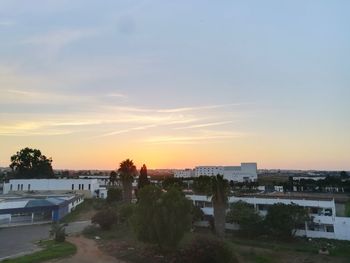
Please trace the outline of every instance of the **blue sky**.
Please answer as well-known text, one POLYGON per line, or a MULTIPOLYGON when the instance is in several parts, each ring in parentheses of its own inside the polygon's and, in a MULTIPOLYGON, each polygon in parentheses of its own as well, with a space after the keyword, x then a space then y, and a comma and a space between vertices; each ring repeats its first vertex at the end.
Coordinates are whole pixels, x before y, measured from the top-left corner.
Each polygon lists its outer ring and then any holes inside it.
POLYGON ((0 145, 0 166, 8 165, 10 155, 25 146, 39 148, 54 159, 54 165, 58 168, 112 168, 125 158, 134 158, 137 164, 145 162, 152 167, 189 167, 200 164, 234 164, 245 161, 256 161, 260 167, 273 168, 330 169, 350 169, 349 104, 350 92, 350 40, 349 19, 350 1, 105 1, 6 1, 0 1, 0 145))

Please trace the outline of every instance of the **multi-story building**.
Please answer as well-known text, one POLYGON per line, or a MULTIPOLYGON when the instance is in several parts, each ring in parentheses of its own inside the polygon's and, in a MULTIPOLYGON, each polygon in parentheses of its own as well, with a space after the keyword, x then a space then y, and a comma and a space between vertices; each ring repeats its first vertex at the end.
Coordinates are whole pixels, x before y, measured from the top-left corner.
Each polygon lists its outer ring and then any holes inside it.
MULTIPOLYGON (((350 217, 345 217, 345 202, 347 202, 348 198, 344 198, 336 201, 334 197, 330 195, 317 195, 298 193, 274 193, 270 194, 247 195, 238 197, 234 196, 229 198, 229 203, 233 203, 239 201, 243 201, 254 206, 255 209, 263 216, 267 215, 268 207, 274 204, 280 203, 287 204, 295 204, 307 208, 311 219, 310 221, 306 222, 304 227, 296 230, 296 235, 300 236, 304 236, 312 238, 324 238, 344 240, 350 240, 350 217)), ((213 209, 211 200, 208 196, 194 195, 187 195, 188 198, 193 201, 195 205, 201 207, 205 215, 209 216, 213 216, 213 209)))
POLYGON ((229 181, 240 182, 247 182, 256 181, 257 179, 257 164, 255 163, 241 163, 241 166, 199 166, 195 167, 195 175, 196 177, 201 176, 210 176, 221 175, 226 179, 229 181))
POLYGON ((74 193, 78 193, 82 194, 87 198, 97 197, 106 198, 107 194, 106 188, 101 187, 97 179, 11 179, 8 183, 4 183, 3 189, 3 193, 5 194, 17 192, 44 192, 65 193, 69 192, 74 193))
POLYGON ((195 171, 192 169, 184 169, 180 170, 174 170, 174 177, 177 178, 190 178, 195 176, 195 171))

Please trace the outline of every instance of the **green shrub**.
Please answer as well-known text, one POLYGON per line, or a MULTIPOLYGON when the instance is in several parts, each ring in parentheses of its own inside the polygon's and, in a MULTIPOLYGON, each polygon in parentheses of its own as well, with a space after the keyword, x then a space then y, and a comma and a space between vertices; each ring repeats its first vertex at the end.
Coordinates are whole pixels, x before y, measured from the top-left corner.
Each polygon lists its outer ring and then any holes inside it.
POLYGON ((104 230, 109 230, 116 222, 117 224, 117 215, 115 211, 111 209, 107 209, 97 212, 92 218, 92 223, 97 224, 104 230))
POLYGON ((53 223, 51 227, 50 234, 51 237, 54 237, 54 240, 58 242, 64 242, 65 240, 65 230, 64 226, 58 223, 53 223))
POLYGON ((93 237, 98 235, 99 231, 98 227, 94 225, 90 225, 86 227, 85 227, 83 231, 82 230, 83 235, 87 236, 88 237, 93 237))
POLYGON ((196 237, 190 244, 188 247, 178 253, 175 263, 237 263, 238 261, 229 246, 223 240, 213 237, 201 235, 196 237))
POLYGON ((111 203, 121 201, 122 199, 122 190, 118 188, 109 188, 107 192, 107 200, 106 198, 107 203, 111 203))
POLYGON ((118 216, 119 222, 123 223, 127 222, 128 223, 134 212, 135 206, 134 204, 123 204, 118 207, 118 212, 119 218, 118 216))

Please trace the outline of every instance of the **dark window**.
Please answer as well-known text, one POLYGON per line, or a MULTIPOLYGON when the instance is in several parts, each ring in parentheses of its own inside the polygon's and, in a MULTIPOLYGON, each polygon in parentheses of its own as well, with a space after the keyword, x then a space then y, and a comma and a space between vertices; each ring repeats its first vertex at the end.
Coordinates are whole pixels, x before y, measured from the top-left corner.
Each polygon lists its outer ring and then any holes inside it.
POLYGON ((19 192, 20 188, 20 184, 19 183, 17 189, 19 192))
POLYGON ((74 190, 74 184, 72 184, 72 190, 74 190))
POLYGON ((84 190, 84 184, 82 184, 82 190, 84 190))
POLYGON ((29 185, 28 183, 28 191, 30 191, 31 187, 30 183, 29 185))
POLYGON ((10 187, 10 191, 14 190, 13 189, 13 185, 11 183, 10 187))
POLYGON ((91 190, 91 184, 89 184, 88 187, 89 190, 91 190))

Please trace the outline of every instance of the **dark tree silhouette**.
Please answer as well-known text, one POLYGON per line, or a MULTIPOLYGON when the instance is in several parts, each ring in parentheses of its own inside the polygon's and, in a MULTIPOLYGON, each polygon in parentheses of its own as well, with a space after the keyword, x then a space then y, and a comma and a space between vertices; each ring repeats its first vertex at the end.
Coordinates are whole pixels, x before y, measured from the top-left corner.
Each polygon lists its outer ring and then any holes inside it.
POLYGON ((140 189, 145 186, 150 184, 150 182, 147 176, 147 168, 145 164, 144 163, 142 167, 141 167, 138 183, 138 189, 140 189))
POLYGON ((16 178, 53 178, 54 176, 52 165, 52 159, 42 155, 41 151, 37 149, 32 149, 27 147, 21 150, 11 157, 11 161, 10 168, 12 169, 13 173, 16 178))
POLYGON ((120 163, 120 166, 118 170, 120 179, 122 183, 123 189, 123 200, 129 203, 131 202, 132 198, 132 183, 134 180, 134 178, 137 174, 137 170, 132 160, 128 159, 126 159, 126 160, 120 163))
POLYGON ((109 179, 110 183, 110 184, 114 186, 117 180, 117 173, 115 171, 111 171, 109 179))

